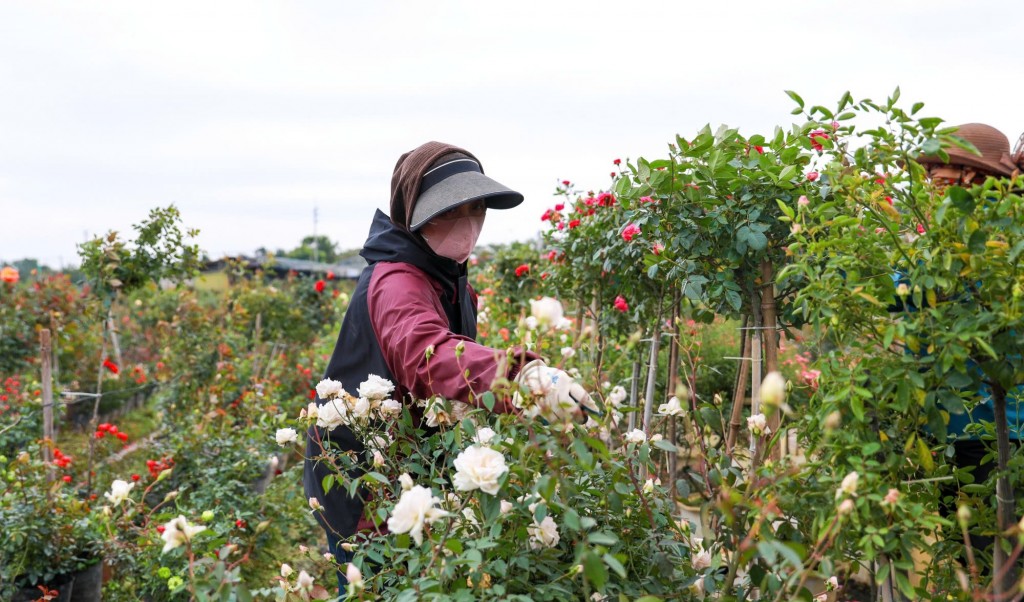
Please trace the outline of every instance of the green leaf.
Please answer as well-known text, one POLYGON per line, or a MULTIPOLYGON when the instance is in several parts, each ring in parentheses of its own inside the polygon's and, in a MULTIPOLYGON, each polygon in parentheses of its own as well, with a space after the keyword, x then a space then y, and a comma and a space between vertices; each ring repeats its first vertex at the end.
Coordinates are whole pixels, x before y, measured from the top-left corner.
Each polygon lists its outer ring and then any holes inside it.
POLYGON ((602 589, 607 581, 608 575, 607 571, 600 557, 592 552, 588 552, 583 559, 584 572, 587 578, 594 584, 597 589, 602 589))
POLYGON ((481 402, 488 411, 493 411, 494 406, 496 401, 494 393, 490 391, 486 391, 481 397, 481 402))
POLYGON ((972 254, 979 255, 984 254, 986 250, 986 243, 988 238, 987 232, 980 228, 971 233, 968 243, 968 249, 972 254))
POLYGON ((803 100, 795 91, 787 90, 785 92, 793 101, 797 103, 800 109, 802 110, 805 104, 803 100))
POLYGON ((612 546, 619 542, 619 538, 612 534, 605 532, 599 532, 590 533, 587 538, 590 543, 601 545, 612 546))
POLYGON ((925 471, 929 473, 933 471, 934 467, 934 461, 931 454, 931 450, 920 436, 917 440, 917 445, 918 459, 920 464, 925 471))
POLYGON ((606 553, 602 558, 607 566, 617 573, 620 577, 625 578, 626 576, 626 572, 625 568, 619 560, 610 554, 606 553))
POLYGON ((970 214, 974 211, 976 204, 974 197, 967 190, 960 186, 952 186, 947 189, 946 193, 953 205, 964 214, 970 214))
POLYGON ((665 451, 672 452, 677 452, 678 448, 670 442, 666 440, 662 439, 661 440, 655 441, 653 445, 657 448, 665 451))

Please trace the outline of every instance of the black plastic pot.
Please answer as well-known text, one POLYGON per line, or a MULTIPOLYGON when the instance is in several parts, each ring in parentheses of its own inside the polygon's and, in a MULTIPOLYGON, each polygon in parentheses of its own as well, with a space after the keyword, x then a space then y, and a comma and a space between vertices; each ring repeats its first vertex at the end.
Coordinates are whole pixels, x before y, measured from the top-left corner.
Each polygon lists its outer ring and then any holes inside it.
MULTIPOLYGON (((73 575, 66 575, 57 578, 46 587, 52 590, 56 590, 60 593, 54 600, 57 602, 71 602, 71 596, 75 580, 73 575)), ((42 597, 42 591, 37 587, 24 588, 13 595, 12 602, 31 602, 37 600, 42 597)))

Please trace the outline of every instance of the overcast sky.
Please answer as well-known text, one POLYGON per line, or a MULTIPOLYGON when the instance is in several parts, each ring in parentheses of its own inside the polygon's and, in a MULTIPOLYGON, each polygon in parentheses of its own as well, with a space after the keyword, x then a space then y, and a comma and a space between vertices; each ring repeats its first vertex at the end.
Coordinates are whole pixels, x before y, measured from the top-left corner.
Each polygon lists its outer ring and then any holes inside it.
POLYGON ((320 212, 317 230, 349 249, 362 246, 374 208, 387 209, 391 171, 400 154, 430 139, 461 145, 480 157, 488 174, 527 196, 520 208, 489 214, 481 243, 523 241, 536 235, 557 182, 567 179, 588 190, 608 186, 613 158, 661 157, 676 134, 689 136, 705 124, 729 124, 750 135, 794 122, 786 89, 798 91, 809 104, 833 105, 846 89, 856 97, 883 100, 899 84, 905 102, 924 101, 927 112, 955 124, 978 120, 1000 128, 1014 142, 1024 129, 1024 90, 1019 33, 1024 29, 1024 1, 908 1, 578 1, 372 2, 332 1, 176 2, 50 1, 0 3, 0 263, 28 256, 56 265, 77 263, 76 243, 111 229, 125 230, 145 217, 150 208, 175 203, 187 226, 201 229, 199 245, 214 257, 294 246, 313 230, 314 207, 320 212))

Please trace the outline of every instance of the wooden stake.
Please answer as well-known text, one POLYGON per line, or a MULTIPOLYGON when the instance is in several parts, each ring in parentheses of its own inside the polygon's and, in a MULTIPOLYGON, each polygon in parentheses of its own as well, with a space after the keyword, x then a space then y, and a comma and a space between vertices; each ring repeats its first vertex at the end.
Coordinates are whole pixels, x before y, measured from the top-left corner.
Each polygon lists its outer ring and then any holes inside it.
MULTIPOLYGON (((54 439, 53 426, 53 396, 51 362, 51 334, 49 329, 41 329, 40 334, 40 356, 42 372, 42 384, 43 438, 50 443, 42 446, 43 460, 49 464, 53 461, 52 448, 52 443, 54 439)), ((47 473, 47 480, 52 481, 54 477, 52 465, 47 473)))
MULTIPOLYGON (((766 374, 778 370, 777 348, 778 348, 776 307, 774 297, 774 280, 773 267, 769 261, 763 260, 761 264, 761 278, 762 282, 761 305, 764 347, 764 370, 766 374)), ((780 424, 781 412, 777 410, 766 416, 767 426, 772 434, 778 433, 780 424)), ((776 460, 781 457, 782 444, 773 447, 770 452, 772 458, 776 460)), ((783 437, 778 441, 784 441, 783 437)))

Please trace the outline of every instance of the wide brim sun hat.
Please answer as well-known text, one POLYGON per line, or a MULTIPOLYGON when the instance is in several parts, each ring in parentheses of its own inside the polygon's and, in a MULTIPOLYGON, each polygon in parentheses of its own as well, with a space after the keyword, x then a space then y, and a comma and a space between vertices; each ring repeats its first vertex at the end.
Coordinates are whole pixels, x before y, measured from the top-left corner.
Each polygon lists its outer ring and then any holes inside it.
POLYGON ((415 231, 439 214, 477 200, 484 200, 488 209, 510 209, 522 203, 524 196, 485 175, 479 163, 474 159, 461 153, 451 153, 439 158, 423 176, 420 185, 420 193, 416 201, 408 229, 415 231))
POLYGON ((980 156, 958 146, 952 146, 944 149, 948 155, 948 161, 944 161, 937 155, 924 155, 918 158, 918 163, 926 166, 933 165, 959 165, 976 168, 995 175, 1008 176, 1017 168, 1010 156, 1009 140, 1002 132, 991 126, 979 123, 969 123, 958 126, 952 134, 969 142, 979 151, 980 156))

